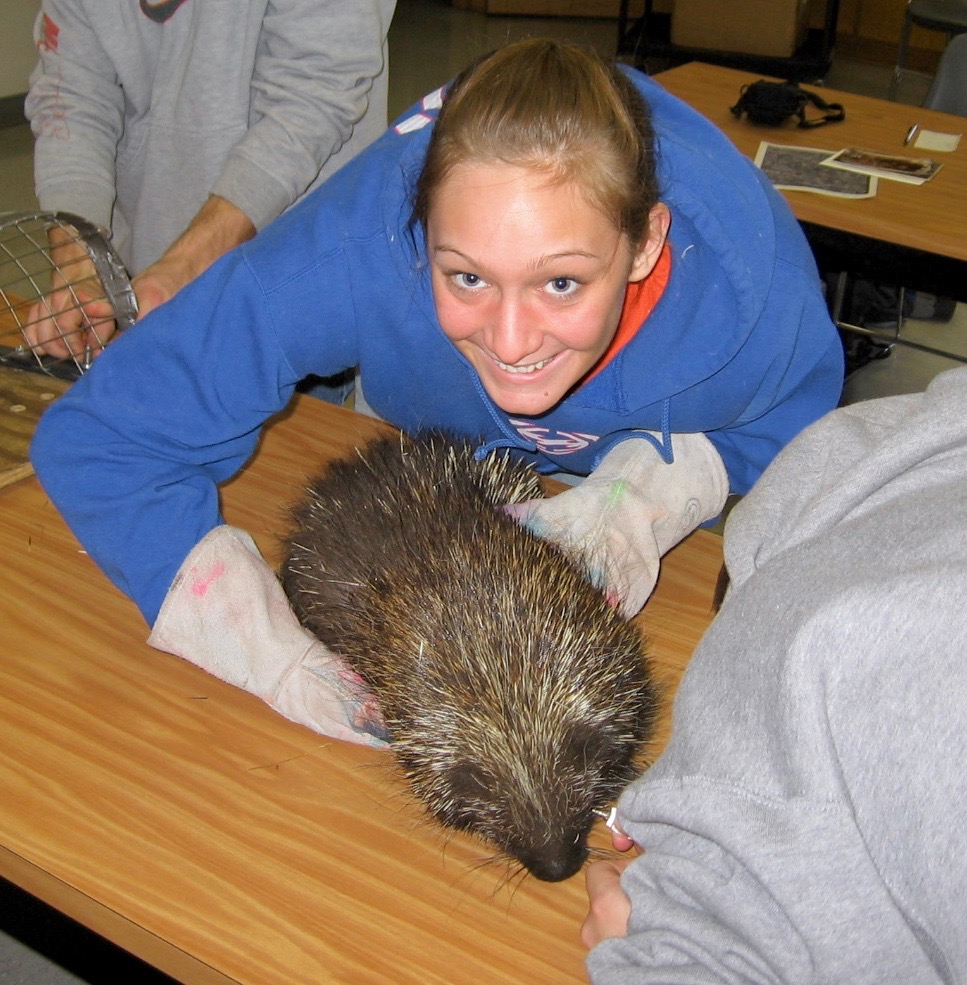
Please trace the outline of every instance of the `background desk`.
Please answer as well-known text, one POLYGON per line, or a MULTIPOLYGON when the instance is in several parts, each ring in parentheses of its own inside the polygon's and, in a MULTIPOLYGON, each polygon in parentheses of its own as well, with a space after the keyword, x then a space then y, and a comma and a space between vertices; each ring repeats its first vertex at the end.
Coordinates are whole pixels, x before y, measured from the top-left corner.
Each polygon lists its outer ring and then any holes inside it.
POLYGON ((825 270, 844 270, 865 277, 967 302, 967 136, 954 153, 929 153, 902 145, 910 124, 947 133, 967 133, 967 120, 961 117, 824 88, 818 89, 827 101, 844 104, 846 120, 814 129, 798 129, 792 120, 779 127, 760 127, 733 116, 729 109, 737 102, 741 87, 761 77, 747 72, 694 62, 655 75, 655 79, 722 129, 742 152, 753 159, 761 141, 838 150, 848 146, 919 156, 930 156, 944 163, 936 177, 919 186, 881 179, 875 198, 851 201, 800 191, 784 193, 825 270))
MULTIPOLYGON (((390 755, 333 741, 284 720, 259 701, 144 643, 146 630, 134 606, 112 587, 82 552, 34 478, 27 478, 0 491, 0 874, 182 981, 197 983, 398 983, 509 982, 558 984, 585 980, 578 929, 586 909, 582 877, 551 885, 528 879, 512 888, 502 885, 503 869, 475 865, 485 853, 476 842, 422 822, 388 768, 390 755)), ((227 519, 250 530, 274 563, 282 506, 295 498, 305 469, 377 431, 373 420, 303 397, 267 431, 257 456, 223 494, 227 519)), ((643 617, 659 676, 672 689, 708 620, 721 556, 721 538, 700 530, 666 558, 658 588, 643 617)), ((604 847, 609 839, 598 829, 592 842, 604 847)))

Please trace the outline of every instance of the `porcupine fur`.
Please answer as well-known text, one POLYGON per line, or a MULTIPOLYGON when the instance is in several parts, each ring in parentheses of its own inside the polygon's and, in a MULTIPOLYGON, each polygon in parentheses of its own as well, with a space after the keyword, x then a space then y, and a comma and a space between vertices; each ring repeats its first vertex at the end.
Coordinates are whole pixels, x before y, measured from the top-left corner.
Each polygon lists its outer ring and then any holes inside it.
POLYGON ((540 879, 556 882, 578 872, 588 855, 587 838, 597 810, 607 807, 637 772, 637 755, 652 731, 656 699, 641 635, 594 589, 582 565, 520 526, 499 507, 543 495, 538 477, 527 467, 500 453, 476 462, 470 446, 434 431, 411 438, 398 435, 376 440, 350 458, 332 463, 293 510, 282 573, 283 585, 301 622, 356 670, 379 701, 398 764, 416 796, 442 824, 476 834, 540 879))

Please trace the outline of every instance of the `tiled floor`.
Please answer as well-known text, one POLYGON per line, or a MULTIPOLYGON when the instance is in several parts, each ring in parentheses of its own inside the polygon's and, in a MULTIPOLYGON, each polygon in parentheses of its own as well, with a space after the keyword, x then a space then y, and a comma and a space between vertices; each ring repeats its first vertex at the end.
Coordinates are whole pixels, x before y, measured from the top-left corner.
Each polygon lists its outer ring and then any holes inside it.
MULTIPOLYGON (((390 38, 391 75, 390 114, 396 116, 418 98, 447 80, 472 58, 505 42, 526 35, 552 35, 592 44, 605 55, 613 54, 616 36, 615 21, 560 18, 489 17, 452 8, 445 0, 399 0, 390 38)), ((0 985, 95 985, 110 980, 146 985, 169 981, 0 881, 0 985)), ((897 346, 888 358, 865 365, 847 382, 847 399, 854 400, 885 394, 922 389, 932 376, 955 363, 897 346)), ((32 138, 26 125, 0 130, 0 211, 35 209, 31 172, 32 138)), ((834 89, 886 97, 890 69, 836 60, 826 81, 834 89)), ((967 314, 960 304, 950 324, 908 321, 903 332, 925 344, 967 353, 967 314)), ((900 101, 918 105, 925 94, 930 79, 908 72, 899 94, 900 101)))

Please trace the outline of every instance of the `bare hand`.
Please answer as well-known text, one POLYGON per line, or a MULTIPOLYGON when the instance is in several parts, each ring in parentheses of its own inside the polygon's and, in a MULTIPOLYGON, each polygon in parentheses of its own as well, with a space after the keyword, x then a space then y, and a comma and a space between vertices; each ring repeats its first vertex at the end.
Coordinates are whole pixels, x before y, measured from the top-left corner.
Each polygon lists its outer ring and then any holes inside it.
MULTIPOLYGON (((51 276, 51 291, 46 297, 31 306, 23 331, 27 343, 34 352, 59 357, 87 358, 98 354, 116 331, 113 306, 107 298, 84 245, 76 236, 54 226, 48 233, 56 267, 51 276)), ((142 317, 168 300, 222 255, 255 235, 255 227, 243 212, 226 199, 211 195, 186 230, 169 248, 161 258, 133 279, 132 285, 138 304, 138 318, 142 317)))
POLYGON ((632 903, 620 886, 620 875, 627 866, 633 862, 634 857, 593 862, 586 870, 586 884, 589 900, 589 911, 581 930, 581 942, 589 949, 608 938, 623 937, 626 933, 632 903))
POLYGON ((23 331, 26 343, 36 354, 79 359, 97 355, 115 331, 114 311, 83 243, 64 230, 54 228, 49 231, 51 253, 55 266, 51 273, 51 289, 48 295, 31 305, 23 331))

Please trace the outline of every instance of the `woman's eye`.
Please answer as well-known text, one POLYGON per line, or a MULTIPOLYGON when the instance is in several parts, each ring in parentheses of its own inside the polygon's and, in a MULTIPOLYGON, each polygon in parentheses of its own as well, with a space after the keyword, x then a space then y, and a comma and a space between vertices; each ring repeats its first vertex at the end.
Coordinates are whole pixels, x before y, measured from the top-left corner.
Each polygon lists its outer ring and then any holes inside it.
POLYGON ((462 272, 453 275, 453 281, 458 287, 471 289, 479 287, 483 282, 482 278, 478 275, 467 272, 462 272))
POLYGON ((558 277, 548 282, 547 288, 553 294, 560 296, 565 296, 574 292, 578 286, 578 282, 571 278, 563 277, 558 277))

